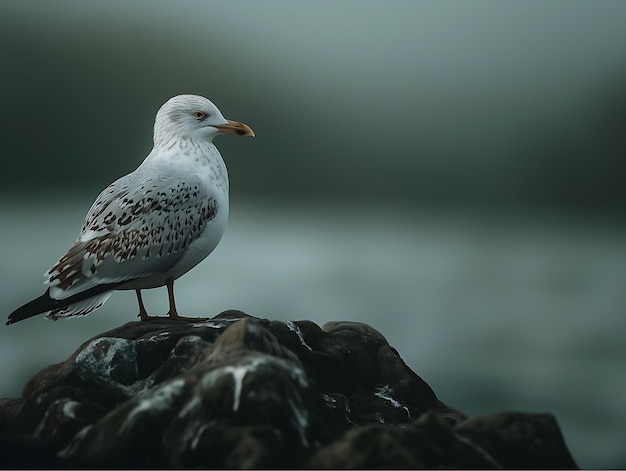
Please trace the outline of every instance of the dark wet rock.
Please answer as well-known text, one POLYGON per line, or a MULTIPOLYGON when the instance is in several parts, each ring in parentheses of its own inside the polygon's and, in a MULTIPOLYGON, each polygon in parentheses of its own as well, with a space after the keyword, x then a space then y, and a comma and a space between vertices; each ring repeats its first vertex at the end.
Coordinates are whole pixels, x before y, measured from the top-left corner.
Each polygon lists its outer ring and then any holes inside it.
POLYGON ((332 322, 321 328, 310 321, 282 322, 254 318, 238 311, 228 311, 205 321, 191 322, 162 319, 129 323, 85 342, 67 361, 49 366, 34 376, 24 388, 23 398, 0 400, 0 448, 2 467, 141 468, 279 468, 294 467, 305 468, 528 467, 576 468, 553 416, 506 413, 474 419, 440 401, 428 384, 412 371, 379 332, 362 323, 332 322))
POLYGON ((454 426, 440 415, 429 412, 405 427, 391 427, 375 424, 351 429, 331 444, 322 448, 310 458, 307 464, 311 469, 360 469, 364 468, 411 469, 421 468, 524 469, 576 469, 577 465, 569 452, 555 419, 547 414, 526 414, 505 412, 489 416, 463 421, 454 426))
POLYGON ((505 468, 552 468, 575 467, 576 465, 565 443, 556 419, 551 414, 533 414, 514 412, 502 412, 487 416, 469 419, 457 425, 454 430, 467 442, 474 445, 479 444, 482 449, 505 468))

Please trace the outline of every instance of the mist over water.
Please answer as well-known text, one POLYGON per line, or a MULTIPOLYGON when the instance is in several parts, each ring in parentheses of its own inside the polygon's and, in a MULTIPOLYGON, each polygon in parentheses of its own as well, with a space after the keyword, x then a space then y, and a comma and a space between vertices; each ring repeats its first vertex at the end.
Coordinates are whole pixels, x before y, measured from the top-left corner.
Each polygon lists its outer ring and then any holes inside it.
MULTIPOLYGON (((228 230, 214 255, 176 283, 177 304, 186 315, 214 315, 225 309, 240 309, 256 316, 286 320, 310 319, 319 324, 336 320, 365 321, 381 331, 412 368, 430 384, 442 400, 474 416, 507 409, 555 413, 578 464, 588 468, 626 468, 622 428, 626 410, 625 346, 626 270, 626 185, 622 182, 626 169, 626 2, 616 1, 366 1, 318 2, 267 0, 262 2, 144 1, 83 2, 28 0, 0 3, 1 73, 0 116, 3 157, 0 212, 0 304, 5 314, 43 292, 41 275, 70 246, 94 197, 110 182, 135 168, 150 150, 154 113, 165 100, 178 93, 199 93, 213 100, 227 118, 250 124, 258 137, 252 141, 222 135, 215 141, 230 169, 232 210, 228 230)), ((36 318, 0 330, 0 396, 19 396, 23 384, 42 367, 65 358, 90 337, 134 319, 137 309, 133 292, 117 292, 100 311, 85 318, 55 323, 36 318)), ((152 315, 166 312, 165 289, 145 293, 147 306, 152 315)))

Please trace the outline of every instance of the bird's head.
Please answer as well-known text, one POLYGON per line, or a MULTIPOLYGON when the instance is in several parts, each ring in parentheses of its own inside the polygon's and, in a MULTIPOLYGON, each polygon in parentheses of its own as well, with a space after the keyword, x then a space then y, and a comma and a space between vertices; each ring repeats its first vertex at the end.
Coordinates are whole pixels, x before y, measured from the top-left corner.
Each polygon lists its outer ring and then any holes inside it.
POLYGON ((239 122, 225 119, 217 107, 209 100, 201 96, 193 95, 178 95, 168 100, 157 112, 154 128, 154 144, 164 143, 174 139, 189 139, 195 141, 206 141, 211 142, 216 135, 227 133, 242 136, 256 136, 251 128, 244 124, 239 122))

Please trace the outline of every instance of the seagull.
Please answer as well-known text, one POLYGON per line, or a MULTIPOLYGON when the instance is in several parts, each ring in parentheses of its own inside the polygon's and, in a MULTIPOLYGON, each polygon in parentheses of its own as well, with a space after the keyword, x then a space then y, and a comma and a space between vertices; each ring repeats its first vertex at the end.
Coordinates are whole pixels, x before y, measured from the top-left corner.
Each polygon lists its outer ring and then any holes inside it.
POLYGON ((54 320, 86 315, 101 307, 115 290, 135 290, 139 306, 139 317, 142 322, 155 317, 147 315, 140 290, 167 286, 170 319, 193 319, 178 315, 174 297, 174 281, 205 259, 218 245, 226 226, 229 209, 229 183, 226 165, 212 140, 219 134, 255 137, 253 130, 243 123, 227 120, 213 103, 204 97, 195 95, 178 95, 168 100, 157 112, 154 126, 153 149, 137 169, 113 182, 99 194, 87 214, 76 242, 45 274, 47 289, 43 295, 22 306, 9 315, 7 325, 44 313, 46 318, 54 320))

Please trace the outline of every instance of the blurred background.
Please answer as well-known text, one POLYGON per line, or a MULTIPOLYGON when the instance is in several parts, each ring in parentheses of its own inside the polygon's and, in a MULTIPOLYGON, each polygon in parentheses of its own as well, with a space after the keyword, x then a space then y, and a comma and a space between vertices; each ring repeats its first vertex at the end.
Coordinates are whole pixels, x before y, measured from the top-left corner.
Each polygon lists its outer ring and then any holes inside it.
MULTIPOLYGON (((111 181, 133 170, 150 150, 154 116, 161 103, 179 93, 198 93, 213 100, 227 118, 245 122, 257 132, 256 140, 221 136, 216 142, 229 167, 231 182, 231 221, 221 244, 210 258, 176 283, 177 302, 183 314, 212 316, 225 309, 240 309, 256 316, 282 320, 363 321, 378 329, 445 402, 473 416, 507 410, 554 413, 578 464, 585 468, 626 468, 623 427, 626 416, 626 319, 626 184, 626 1, 375 1, 309 2, 287 0, 243 1, 0 1, 1 120, 2 156, 0 219, 0 302, 4 315, 43 292, 42 274, 71 245, 94 198, 111 181)), ((43 366, 63 360, 90 337, 136 318, 137 307, 133 292, 119 292, 97 313, 81 319, 54 323, 39 317, 0 330, 0 397, 18 397, 25 382, 43 366)), ((151 314, 166 313, 165 289, 145 293, 151 314)))

